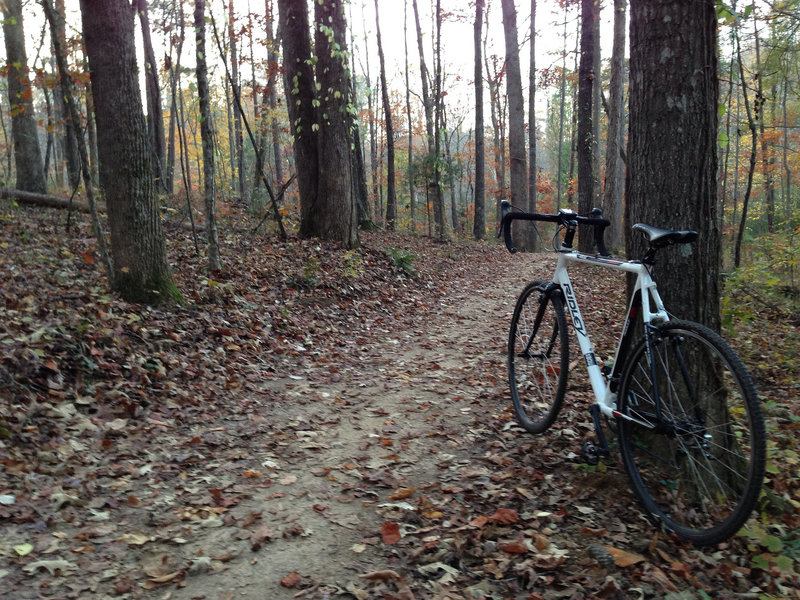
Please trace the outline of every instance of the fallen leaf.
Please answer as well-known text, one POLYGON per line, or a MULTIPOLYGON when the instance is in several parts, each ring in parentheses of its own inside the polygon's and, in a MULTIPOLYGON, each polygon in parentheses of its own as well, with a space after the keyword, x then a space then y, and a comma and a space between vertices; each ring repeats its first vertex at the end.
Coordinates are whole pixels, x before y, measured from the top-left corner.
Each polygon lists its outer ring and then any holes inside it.
POLYGON ((398 542, 401 538, 399 531, 399 527, 397 523, 389 522, 384 522, 381 526, 382 541, 388 545, 392 545, 398 542))
POLYGON ((32 544, 28 543, 17 545, 13 547, 14 551, 20 556, 25 556, 32 552, 34 548, 32 544))
POLYGON ((408 497, 414 494, 417 489, 416 485, 415 487, 409 488, 400 488, 394 491, 389 497, 389 499, 395 500, 399 499, 403 499, 408 497))
POLYGON ((290 588, 294 588, 299 583, 301 579, 300 575, 296 572, 291 572, 290 574, 280 579, 280 583, 283 587, 290 588))
POLYGON ((603 548, 609 552, 614 558, 615 564, 620 567, 627 567, 646 561, 645 557, 609 546, 603 546, 603 548))
POLYGON ((521 554, 526 553, 530 550, 524 540, 515 540, 513 541, 505 541, 498 542, 497 547, 500 550, 504 552, 516 554, 521 554))
POLYGON ((381 571, 377 571, 359 575, 359 578, 369 580, 391 580, 400 581, 401 577, 398 573, 392 570, 385 570, 381 571))
POLYGON ((517 511, 513 509, 499 508, 493 515, 489 517, 489 521, 495 522, 501 524, 511 524, 519 522, 519 517, 517 511))
POLYGON ((77 566, 74 564, 62 559, 58 559, 54 560, 45 560, 33 562, 22 568, 27 573, 33 573, 42 568, 46 569, 51 575, 55 575, 58 571, 63 572, 76 570, 77 566))
POLYGON ((484 526, 485 524, 489 522, 489 518, 485 516, 478 516, 469 521, 469 525, 475 527, 479 528, 484 526))
POLYGON ((251 549, 253 551, 259 550, 264 543, 269 541, 276 536, 273 529, 266 525, 262 525, 252 532, 250 537, 251 549))

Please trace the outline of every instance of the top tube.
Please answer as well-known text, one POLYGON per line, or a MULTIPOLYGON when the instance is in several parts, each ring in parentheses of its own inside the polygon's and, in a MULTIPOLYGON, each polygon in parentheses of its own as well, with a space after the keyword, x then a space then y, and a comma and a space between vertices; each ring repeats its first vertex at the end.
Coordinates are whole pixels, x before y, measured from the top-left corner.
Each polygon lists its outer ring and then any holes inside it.
POLYGON ((598 208, 592 209, 591 216, 578 215, 575 211, 561 208, 557 214, 548 214, 521 212, 511 212, 511 203, 505 200, 501 202, 502 214, 501 226, 506 247, 512 254, 517 251, 513 244, 511 237, 511 222, 515 220, 538 221, 556 223, 566 228, 566 235, 561 247, 567 251, 571 250, 574 237, 578 224, 584 224, 593 226, 594 234, 594 241, 600 255, 606 257, 611 256, 604 245, 604 232, 606 227, 610 225, 610 221, 602 217, 602 211, 598 208))

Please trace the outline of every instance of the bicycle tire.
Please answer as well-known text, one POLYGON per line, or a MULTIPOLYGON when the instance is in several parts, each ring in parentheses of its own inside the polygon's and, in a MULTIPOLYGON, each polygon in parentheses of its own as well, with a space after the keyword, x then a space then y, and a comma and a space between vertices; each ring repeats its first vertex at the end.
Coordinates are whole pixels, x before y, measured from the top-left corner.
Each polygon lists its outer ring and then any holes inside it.
POLYGON ((547 293, 550 282, 543 280, 534 280, 526 286, 517 300, 510 327, 508 347, 508 365, 510 389, 515 414, 519 423, 526 431, 536 434, 546 431, 554 422, 563 404, 568 379, 569 353, 567 322, 559 288, 547 293), (539 325, 535 326, 536 316, 541 308, 543 312, 539 325))
POLYGON ((745 524, 755 506, 763 483, 766 457, 766 437, 760 403, 751 377, 740 359, 720 336, 703 325, 684 321, 671 321, 657 327, 652 338, 654 362, 650 364, 646 338, 638 341, 624 368, 619 389, 619 442, 624 465, 637 498, 654 523, 699 546, 714 545, 731 537, 745 524), (625 416, 651 423, 652 428, 627 420, 625 416), (659 423, 655 397, 660 398, 662 419, 659 423))

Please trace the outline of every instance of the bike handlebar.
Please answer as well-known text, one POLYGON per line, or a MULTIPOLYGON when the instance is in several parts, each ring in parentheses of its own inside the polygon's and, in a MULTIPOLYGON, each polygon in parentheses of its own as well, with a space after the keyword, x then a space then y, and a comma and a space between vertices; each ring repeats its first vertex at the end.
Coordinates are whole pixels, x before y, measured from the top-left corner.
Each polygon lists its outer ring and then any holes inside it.
POLYGON ((503 232, 505 244, 510 253, 514 253, 518 250, 513 245, 511 234, 511 221, 516 220, 550 222, 559 224, 565 227, 567 232, 561 248, 570 249, 578 223, 593 226, 595 243, 601 256, 611 256, 604 245, 604 229, 610 225, 610 221, 602 217, 602 211, 598 208, 593 209, 590 217, 579 215, 570 209, 561 209, 555 214, 530 213, 524 212, 511 212, 511 203, 505 200, 501 202, 502 217, 501 226, 503 232))

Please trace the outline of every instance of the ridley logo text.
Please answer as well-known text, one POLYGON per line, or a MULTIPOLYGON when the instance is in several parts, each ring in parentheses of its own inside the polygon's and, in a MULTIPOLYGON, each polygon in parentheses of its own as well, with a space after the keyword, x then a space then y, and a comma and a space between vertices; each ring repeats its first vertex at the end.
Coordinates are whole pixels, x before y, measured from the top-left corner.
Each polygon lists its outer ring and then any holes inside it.
POLYGON ((576 332, 577 333, 583 336, 587 336, 580 314, 577 303, 571 285, 565 284, 562 286, 565 293, 569 310, 572 317, 573 326, 576 332))

